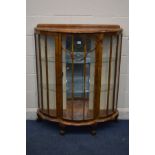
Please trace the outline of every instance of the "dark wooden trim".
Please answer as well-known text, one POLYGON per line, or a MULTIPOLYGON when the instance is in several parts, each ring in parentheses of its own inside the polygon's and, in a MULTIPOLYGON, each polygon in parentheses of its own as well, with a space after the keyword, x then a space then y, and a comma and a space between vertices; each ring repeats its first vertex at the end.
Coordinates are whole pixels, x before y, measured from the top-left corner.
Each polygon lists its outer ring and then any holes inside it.
POLYGON ((37 46, 37 34, 34 33, 35 45, 35 49, 36 63, 36 70, 37 84, 37 89, 38 103, 38 108, 40 108, 40 99, 39 94, 40 96, 39 91, 40 91, 39 88, 39 80, 38 67, 38 62, 39 64, 38 59, 37 46))
POLYGON ((59 51, 58 53, 59 49, 59 39, 58 34, 55 38, 55 69, 56 83, 56 103, 57 117, 60 118, 60 113, 59 115, 60 111, 59 113, 60 109, 60 108, 59 93, 59 80, 57 79, 61 78, 59 76, 59 69, 58 71, 59 67, 59 51))
POLYGON ((39 61, 40 65, 39 63, 40 67, 40 80, 41 94, 41 108, 43 111, 43 88, 42 75, 42 66, 41 53, 41 47, 40 43, 41 45, 40 35, 38 35, 38 40, 39 54, 39 61))
POLYGON ((56 36, 58 32, 54 32, 46 31, 47 30, 42 31, 37 29, 35 29, 35 33, 41 35, 51 36, 55 37, 56 36))
POLYGON ((72 121, 74 118, 74 104, 73 106, 74 100, 74 36, 72 33, 72 110, 71 108, 72 112, 72 121))
POLYGON ((102 53, 104 52, 103 50, 103 46, 102 48, 103 44, 104 34, 98 34, 98 36, 96 42, 96 47, 97 45, 95 55, 96 62, 95 60, 96 63, 95 64, 95 71, 94 86, 94 119, 96 119, 98 117, 99 113, 100 102, 100 98, 101 82, 101 77, 102 61, 102 53))
POLYGON ((46 87, 47 95, 46 93, 47 99, 47 103, 48 115, 49 113, 49 86, 48 73, 48 57, 47 44, 47 37, 45 34, 45 58, 46 72, 46 87))
POLYGON ((58 41, 59 45, 59 56, 60 54, 59 59, 60 59, 59 62, 60 66, 59 70, 60 74, 59 72, 60 76, 60 89, 59 87, 60 91, 60 112, 59 110, 61 119, 63 116, 63 80, 62 82, 63 78, 62 80, 63 76, 62 65, 64 65, 60 62, 62 62, 62 37, 60 32, 59 34, 59 43, 58 41))
POLYGON ((61 61, 62 57, 61 42, 61 35, 59 32, 58 34, 55 38, 55 57, 56 61, 55 63, 56 79, 56 101, 57 117, 60 118, 61 118, 63 113, 63 105, 62 107, 63 102, 62 91, 63 93, 62 87, 63 89, 62 84, 62 65, 61 61))
POLYGON ((97 113, 98 113, 96 109, 97 107, 98 102, 97 97, 98 92, 97 88, 98 88, 97 82, 99 81, 97 81, 98 75, 98 46, 99 46, 97 41, 98 37, 97 37, 96 41, 96 45, 94 46, 96 46, 95 55, 95 70, 94 85, 94 97, 93 101, 94 103, 93 107, 94 111, 94 119, 98 118, 97 117, 97 113))
POLYGON ((83 103, 84 101, 83 106, 83 120, 85 120, 85 108, 86 104, 85 101, 86 95, 85 90, 85 86, 86 82, 85 84, 86 74, 86 55, 87 47, 86 40, 86 36, 84 36, 84 41, 85 39, 84 44, 84 69, 83 73, 84 83, 84 99, 83 103))

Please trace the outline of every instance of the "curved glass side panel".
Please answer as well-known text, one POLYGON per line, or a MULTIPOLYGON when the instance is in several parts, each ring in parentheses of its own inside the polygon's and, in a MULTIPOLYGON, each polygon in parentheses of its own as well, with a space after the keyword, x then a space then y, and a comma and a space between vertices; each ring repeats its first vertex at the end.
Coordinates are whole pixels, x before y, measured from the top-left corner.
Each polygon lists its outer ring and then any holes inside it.
POLYGON ((55 40, 54 36, 41 36, 40 39, 41 55, 41 59, 42 75, 42 79, 43 97, 43 112, 44 112, 52 116, 56 116, 56 92, 55 75, 55 40))
POLYGON ((113 110, 114 98, 113 99, 114 85, 114 78, 115 70, 116 52, 117 42, 117 38, 114 34, 113 36, 109 35, 105 35, 104 38, 103 43, 102 60, 101 80, 101 84, 100 99, 100 116, 103 117, 109 114, 112 114, 113 110))

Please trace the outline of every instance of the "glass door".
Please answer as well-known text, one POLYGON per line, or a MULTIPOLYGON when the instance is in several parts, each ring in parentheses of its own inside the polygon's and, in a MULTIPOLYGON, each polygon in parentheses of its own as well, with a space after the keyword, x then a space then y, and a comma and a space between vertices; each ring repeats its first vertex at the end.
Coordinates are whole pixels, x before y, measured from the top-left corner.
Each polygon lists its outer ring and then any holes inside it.
POLYGON ((73 120, 86 120, 93 119, 94 96, 94 86, 95 64, 95 50, 96 46, 95 41, 95 36, 91 35, 79 34, 68 34, 62 36, 62 59, 63 81, 63 117, 64 119, 73 120))

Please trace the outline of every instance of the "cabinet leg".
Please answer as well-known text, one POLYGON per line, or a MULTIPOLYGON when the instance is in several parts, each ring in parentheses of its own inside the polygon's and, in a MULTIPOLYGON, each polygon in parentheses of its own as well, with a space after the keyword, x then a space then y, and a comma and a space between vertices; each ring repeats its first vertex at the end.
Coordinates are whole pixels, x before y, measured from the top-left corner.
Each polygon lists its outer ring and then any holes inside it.
POLYGON ((59 124, 60 129, 59 133, 61 134, 59 135, 64 135, 65 133, 65 125, 61 124, 59 124))
POLYGON ((97 124, 95 124, 91 126, 91 133, 92 135, 96 135, 96 132, 97 124))
POLYGON ((37 115, 37 119, 35 119, 39 122, 43 120, 42 119, 39 115, 38 113, 37 115))
POLYGON ((119 121, 118 120, 118 114, 114 119, 115 122, 119 121))

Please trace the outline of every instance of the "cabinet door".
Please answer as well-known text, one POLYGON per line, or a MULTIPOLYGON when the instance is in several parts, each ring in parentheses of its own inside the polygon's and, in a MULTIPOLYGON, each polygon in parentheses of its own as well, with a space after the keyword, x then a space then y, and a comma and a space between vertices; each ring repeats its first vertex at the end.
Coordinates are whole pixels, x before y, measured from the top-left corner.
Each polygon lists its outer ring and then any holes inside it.
POLYGON ((73 34, 65 34, 67 35, 62 35, 61 43, 62 47, 62 61, 63 81, 62 79, 63 87, 63 117, 64 119, 73 120, 86 120, 93 119, 94 109, 94 89, 95 63, 96 59, 95 57, 96 43, 96 39, 95 35, 73 34))
POLYGON ((38 84, 39 104, 40 102, 39 107, 42 112, 55 117, 56 115, 56 89, 55 70, 55 39, 55 35, 48 36, 46 35, 37 35, 37 40, 36 44, 37 50, 36 56, 37 54, 37 62, 38 84))

